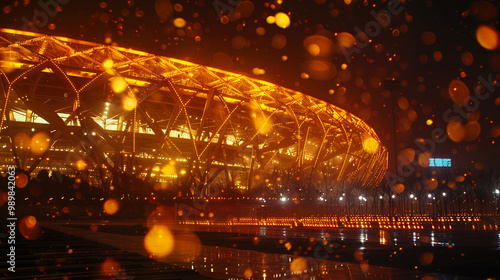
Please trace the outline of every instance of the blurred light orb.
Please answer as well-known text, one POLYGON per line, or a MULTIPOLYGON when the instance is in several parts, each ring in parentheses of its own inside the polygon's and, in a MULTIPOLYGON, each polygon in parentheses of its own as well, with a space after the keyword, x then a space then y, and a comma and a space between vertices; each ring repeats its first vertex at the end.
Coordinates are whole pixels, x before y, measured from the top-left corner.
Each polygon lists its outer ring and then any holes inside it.
POLYGON ((290 19, 288 15, 282 12, 278 12, 275 16, 275 22, 278 27, 285 29, 289 27, 291 22, 290 23, 290 19))
POLYGON ((432 263, 434 256, 432 252, 424 252, 420 254, 419 260, 420 264, 425 266, 426 265, 430 265, 432 263))
POLYGON ((220 20, 222 24, 226 24, 229 23, 229 18, 226 16, 224 16, 220 18, 220 20))
POLYGON ((35 217, 33 216, 28 216, 26 220, 26 226, 29 228, 34 228, 36 225, 37 221, 35 217))
POLYGON ((285 36, 281 34, 277 34, 273 36, 271 45, 275 48, 277 49, 281 49, 285 47, 287 42, 287 40, 285 36))
POLYGON ((15 179, 15 183, 16 187, 20 188, 24 188, 27 184, 29 180, 28 176, 24 173, 22 172, 17 174, 16 173, 15 179))
POLYGON ((465 131, 465 135, 464 140, 467 141, 472 141, 479 137, 481 130, 481 126, 478 121, 469 121, 464 127, 465 131))
POLYGON ((49 147, 50 143, 50 139, 47 133, 43 132, 38 132, 40 133, 37 133, 32 137, 30 142, 31 152, 36 155, 40 155, 46 152, 49 147))
POLYGON ((130 111, 136 108, 137 104, 137 100, 135 98, 127 96, 127 97, 124 98, 123 105, 123 109, 130 111))
POLYGON ((39 224, 34 216, 25 216, 20 220, 19 225, 19 230, 22 236, 27 239, 30 240, 35 240, 39 238, 41 234, 41 228, 39 224))
POLYGON ((421 167, 425 167, 424 168, 429 166, 429 159, 431 158, 431 154, 427 152, 422 152, 424 153, 419 154, 418 158, 418 162, 421 167))
POLYGON ((277 21, 276 20, 274 16, 269 16, 266 18, 266 22, 269 24, 273 24, 277 21))
POLYGON ((119 203, 116 199, 112 198, 109 198, 104 202, 103 207, 104 211, 109 215, 114 215, 119 209, 119 203))
POLYGON ((173 22, 174 26, 178 28, 182 28, 186 25, 186 21, 182 18, 175 18, 173 22))
POLYGON ((103 63, 103 67, 107 70, 111 69, 111 67, 112 69, 114 64, 113 60, 109 59, 106 59, 103 63))
POLYGON ((236 12, 240 14, 240 18, 242 18, 242 19, 250 17, 254 10, 254 5, 252 1, 246 0, 245 1, 241 1, 237 6, 236 8, 236 12))
POLYGON ((247 42, 247 41, 244 36, 238 35, 233 38, 231 42, 232 47, 237 50, 242 49, 246 46, 247 42))
POLYGON ((468 66, 473 64, 474 58, 472 54, 468 51, 466 51, 461 54, 461 60, 463 64, 468 66))
POLYGON ((398 159, 398 161, 402 164, 407 165, 411 163, 415 158, 415 150, 412 148, 408 148, 399 152, 398 159))
POLYGON ((121 266, 114 258, 108 257, 107 257, 105 261, 101 264, 100 269, 102 275, 106 277, 112 277, 118 275, 122 275, 122 270, 121 266))
POLYGON ((295 259, 294 259, 290 265, 290 269, 291 273, 300 274, 307 270, 307 260, 303 257, 299 257, 295 259))
POLYGON ((172 252, 174 248, 174 237, 171 232, 166 226, 160 225, 155 225, 149 230, 144 239, 144 246, 147 251, 151 254, 155 256, 160 257, 166 256, 172 252))
POLYGON ((161 171, 162 171, 164 175, 171 176, 176 175, 177 173, 175 165, 175 161, 173 165, 171 161, 170 163, 164 166, 161 171))
POLYGON ((463 106, 469 101, 470 93, 470 92, 466 84, 460 80, 455 79, 450 82, 448 89, 449 95, 453 102, 457 104, 458 105, 463 106))
POLYGON ((174 10, 177 12, 181 12, 183 11, 183 7, 182 5, 177 3, 178 4, 174 4, 174 10))
POLYGON ((372 154, 376 152, 378 150, 379 146, 379 144, 377 140, 371 137, 364 139, 362 143, 363 149, 365 151, 368 153, 372 154))
POLYGON ((310 60, 305 62, 303 65, 304 70, 306 71, 311 78, 318 80, 329 80, 335 77, 337 73, 337 69, 336 68, 331 62, 325 60, 317 59, 313 59, 315 60, 310 60))
POLYGON ((244 275, 245 279, 249 279, 253 276, 253 272, 251 268, 247 268, 246 270, 245 268, 244 275))
POLYGON ((447 133, 451 140, 458 143, 463 141, 464 140, 466 135, 466 131, 464 127, 461 122, 456 120, 451 120, 447 125, 447 133))
POLYGON ((85 161, 83 160, 79 160, 76 162, 76 166, 78 170, 82 170, 86 169, 87 165, 85 161))
MULTIPOLYGON (((155 5, 155 10, 159 18, 162 23, 166 21, 173 13, 173 8, 171 2, 168 0, 156 0, 155 5)), ((180 8, 181 12, 183 7, 176 3, 176 11, 180 12, 178 10, 179 7, 177 5, 179 5, 181 9, 180 8)))
POLYGON ((265 73, 265 69, 257 68, 253 68, 252 71, 253 74, 258 75, 264 75, 265 73))
POLYGON ((256 27, 256 34, 260 36, 262 36, 266 34, 266 29, 262 27, 258 27, 257 29, 256 27))
POLYGON ((21 149, 30 147, 31 143, 31 140, 28 134, 23 132, 19 132, 21 133, 17 133, 14 137, 14 145, 19 148, 21 149))
POLYGON ((314 43, 307 46, 307 49, 310 55, 314 56, 318 56, 319 55, 321 50, 320 51, 320 47, 316 44, 314 43))
POLYGON ((118 76, 116 76, 111 79, 111 89, 116 93, 120 93, 126 90, 128 85, 126 81, 122 77, 118 76))
POLYGON ((409 106, 409 102, 406 98, 401 96, 400 98, 399 96, 397 103, 398 101, 398 106, 403 110, 407 110, 409 106))
POLYGON ((461 183, 459 182, 464 182, 465 181, 465 177, 461 175, 457 175, 459 176, 456 176, 455 181, 461 183))
POLYGON ((398 194, 401 194, 403 191, 404 193, 405 187, 403 184, 399 183, 400 184, 396 184, 394 187, 394 192, 398 194))
POLYGON ((498 32, 495 28, 488 25, 481 25, 477 28, 476 33, 476 38, 479 44, 484 48, 490 50, 494 50, 498 48, 499 42, 499 36, 498 32))
POLYGON ((491 128, 490 133, 491 136, 495 138, 500 136, 500 126, 496 126, 496 127, 491 128))
POLYGON ((334 44, 333 43, 330 39, 324 36, 320 35, 312 35, 304 39, 303 43, 304 47, 308 52, 311 56, 327 56, 331 54, 332 53, 334 44))
POLYGON ((484 22, 492 20, 498 15, 498 10, 496 6, 496 5, 491 2, 482 0, 478 1, 475 1, 470 4, 469 9, 469 13, 473 16, 478 20, 484 22))
POLYGON ((440 51, 436 51, 433 53, 433 57, 436 62, 440 62, 442 59, 442 53, 440 51))
POLYGON ((432 32, 424 32, 421 37, 422 40, 424 44, 428 45, 432 45, 433 44, 436 42, 436 37, 434 33, 432 32))
POLYGON ((429 126, 433 124, 433 120, 431 119, 427 119, 426 122, 427 125, 429 126))
POLYGON ((434 178, 429 179, 424 179, 423 182, 428 191, 432 191, 436 189, 438 185, 438 181, 434 178))
MULTIPOLYGON (((261 135, 265 135, 271 132, 272 130, 272 125, 271 120, 266 118, 265 116, 260 116, 262 117, 258 117, 252 118, 255 128, 261 135)), ((257 116, 259 114, 256 112, 253 114, 257 116)))
POLYGON ((345 32, 340 32, 337 36, 337 43, 341 48, 348 49, 352 47, 355 43, 356 41, 353 35, 349 33, 345 32))

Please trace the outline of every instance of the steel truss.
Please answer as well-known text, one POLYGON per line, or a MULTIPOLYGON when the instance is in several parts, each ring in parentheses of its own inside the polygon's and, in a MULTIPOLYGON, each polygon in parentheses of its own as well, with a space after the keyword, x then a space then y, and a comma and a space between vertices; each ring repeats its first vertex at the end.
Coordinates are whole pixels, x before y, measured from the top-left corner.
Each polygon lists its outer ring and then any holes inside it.
POLYGON ((31 172, 49 164, 75 168, 75 156, 67 156, 72 153, 81 156, 103 181, 124 172, 150 179, 153 175, 160 179, 162 166, 173 164, 175 173, 170 176, 182 184, 203 190, 213 182, 247 188, 257 185, 287 184, 286 178, 292 178, 307 186, 329 185, 341 182, 363 185, 369 187, 376 186, 382 179, 387 168, 387 151, 372 128, 349 112, 302 93, 244 75, 130 49, 14 30, 0 29, 2 142, 10 142, 9 146, 3 149, 4 165, 9 164, 7 153, 14 155, 12 163, 31 172), (15 145, 15 134, 31 129, 47 132, 50 144, 45 153, 33 156, 27 149, 15 145), (122 91, 116 90, 116 78, 122 91), (365 140, 373 146, 367 148, 365 140))

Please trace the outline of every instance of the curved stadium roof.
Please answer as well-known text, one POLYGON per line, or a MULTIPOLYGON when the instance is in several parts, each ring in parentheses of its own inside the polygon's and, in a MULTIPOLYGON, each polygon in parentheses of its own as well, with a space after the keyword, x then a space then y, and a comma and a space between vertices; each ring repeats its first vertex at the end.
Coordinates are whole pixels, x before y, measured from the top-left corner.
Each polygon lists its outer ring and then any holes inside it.
MULTIPOLYGON (((283 183, 289 178, 311 185, 340 182, 374 186, 381 181, 387 168, 387 151, 372 128, 360 119, 347 111, 302 93, 243 75, 180 60, 119 47, 7 29, 0 29, 0 45, 2 92, 2 136, 8 135, 15 140, 9 152, 14 153, 14 164, 31 171, 51 165, 63 170, 78 168, 75 158, 82 157, 96 173, 105 178, 121 172, 134 172, 141 176, 155 176, 161 180, 169 180, 164 166, 172 165, 176 178, 181 170, 186 184, 202 184, 219 180, 241 186, 253 186, 259 184, 283 183), (43 131, 49 145, 39 152, 23 150, 16 141, 18 133, 35 134, 27 128, 36 128, 35 132, 43 131)), ((2 151, 3 165, 8 164, 7 152, 2 151)))

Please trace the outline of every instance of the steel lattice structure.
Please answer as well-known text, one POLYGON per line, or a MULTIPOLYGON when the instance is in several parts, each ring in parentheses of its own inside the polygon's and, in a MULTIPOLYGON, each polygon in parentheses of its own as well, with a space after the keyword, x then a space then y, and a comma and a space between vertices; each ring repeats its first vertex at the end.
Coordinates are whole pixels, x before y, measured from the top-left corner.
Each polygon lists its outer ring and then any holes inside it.
POLYGON ((14 164, 31 172, 51 164, 65 170, 76 168, 76 156, 83 156, 89 168, 104 179, 123 172, 131 172, 138 176, 164 178, 165 165, 174 165, 172 178, 182 176, 183 184, 200 187, 218 180, 238 186, 251 187, 257 184, 274 184, 290 177, 307 185, 345 183, 354 183, 366 186, 375 186, 381 181, 387 168, 388 151, 381 143, 373 129, 351 113, 305 94, 243 75, 175 59, 119 47, 7 29, 0 29, 1 82, 3 165, 14 164), (20 131, 30 135, 45 130, 49 144, 47 149, 34 155, 14 138, 20 131))

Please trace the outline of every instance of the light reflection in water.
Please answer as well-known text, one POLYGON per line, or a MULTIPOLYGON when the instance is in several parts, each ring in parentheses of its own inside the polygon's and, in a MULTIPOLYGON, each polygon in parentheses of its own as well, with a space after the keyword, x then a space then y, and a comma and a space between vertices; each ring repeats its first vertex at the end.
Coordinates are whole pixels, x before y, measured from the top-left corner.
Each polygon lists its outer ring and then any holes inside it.
POLYGON ((268 228, 264 227, 259 227, 259 236, 264 237, 267 235, 267 231, 266 229, 268 228))
POLYGON ((385 245, 387 241, 386 241, 388 236, 388 232, 385 230, 381 230, 379 231, 380 239, 379 237, 379 242, 381 245, 385 245))
POLYGON ((368 241, 368 234, 366 229, 362 229, 360 235, 360 241, 363 245, 365 242, 366 241, 368 241))
POLYGON ((190 268, 195 270, 202 274, 210 277, 239 280, 245 279, 251 270, 252 279, 263 279, 267 280, 274 279, 346 279, 350 280, 357 279, 364 279, 365 275, 369 275, 374 279, 407 279, 424 276, 425 274, 415 271, 410 271, 384 267, 372 266, 362 266, 358 263, 343 263, 325 260, 319 260, 311 258, 291 256, 284 254, 275 254, 213 246, 203 246, 198 259, 188 263, 180 263, 173 261, 176 259, 182 259, 182 256, 170 256, 164 261, 185 268, 190 268))
POLYGON ((287 241, 302 237, 314 238, 322 240, 328 236, 331 241, 338 242, 359 242, 363 237, 366 246, 369 240, 373 241, 378 239, 377 245, 396 246, 446 246, 453 244, 467 247, 488 246, 500 247, 500 237, 497 232, 489 231, 463 231, 459 233, 443 230, 411 230, 377 229, 323 229, 297 228, 293 229, 281 227, 271 227, 261 226, 255 227, 249 226, 239 227, 199 226, 193 226, 183 227, 192 231, 225 232, 245 234, 279 240, 283 238, 282 233, 286 232, 287 241), (416 238, 413 236, 416 232, 416 238))

